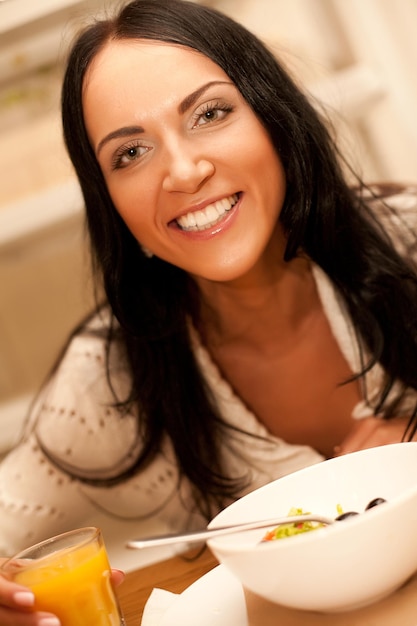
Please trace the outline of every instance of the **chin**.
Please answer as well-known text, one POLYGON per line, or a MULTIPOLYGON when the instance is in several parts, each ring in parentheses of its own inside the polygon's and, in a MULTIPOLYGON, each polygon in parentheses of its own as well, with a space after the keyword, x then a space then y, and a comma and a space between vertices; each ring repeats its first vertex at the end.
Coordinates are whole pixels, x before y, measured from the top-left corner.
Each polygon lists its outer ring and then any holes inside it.
POLYGON ((189 272, 194 276, 196 280, 201 279, 213 282, 222 283, 229 283, 243 281, 249 279, 256 271, 256 264, 240 263, 235 262, 223 265, 216 265, 213 263, 200 271, 189 272))

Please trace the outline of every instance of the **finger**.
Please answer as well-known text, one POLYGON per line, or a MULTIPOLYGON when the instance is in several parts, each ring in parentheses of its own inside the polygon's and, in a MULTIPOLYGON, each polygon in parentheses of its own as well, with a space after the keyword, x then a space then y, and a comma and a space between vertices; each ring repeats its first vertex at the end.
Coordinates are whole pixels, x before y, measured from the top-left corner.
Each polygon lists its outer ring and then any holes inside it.
POLYGON ((29 610, 33 607, 35 600, 34 594, 27 588, 10 581, 0 575, 0 606, 3 606, 23 610, 29 610))
POLYGON ((35 601, 35 596, 29 589, 8 580, 4 577, 0 575, 0 626, 60 626, 60 622, 57 617, 49 613, 41 612, 33 612, 33 608, 35 601))
POLYGON ((111 576, 111 580, 114 586, 116 587, 118 586, 122 583, 125 578, 125 574, 123 571, 116 569, 112 569, 111 576))
POLYGON ((60 622, 57 617, 49 613, 37 612, 19 612, 13 609, 0 607, 0 622, 1 626, 61 626, 60 622))
POLYGON ((353 427, 345 439, 341 443, 340 445, 335 448, 335 455, 339 456, 345 454, 363 449, 369 447, 369 443, 375 431, 381 424, 381 420, 377 418, 372 417, 359 420, 353 427))

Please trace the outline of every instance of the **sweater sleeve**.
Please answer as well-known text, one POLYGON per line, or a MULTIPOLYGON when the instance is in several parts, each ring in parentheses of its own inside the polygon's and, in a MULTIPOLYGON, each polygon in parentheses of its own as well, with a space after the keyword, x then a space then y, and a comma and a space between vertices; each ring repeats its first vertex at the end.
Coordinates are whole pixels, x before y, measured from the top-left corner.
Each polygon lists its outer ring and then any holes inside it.
MULTIPOLYGON (((95 336, 81 335, 73 339, 55 374, 44 388, 30 416, 22 440, 0 464, 0 554, 6 555, 44 538, 82 524, 94 513, 94 505, 78 477, 108 478, 119 474, 135 461, 140 450, 137 420, 133 415, 122 415, 113 407, 114 397, 108 383, 104 362, 104 342, 95 336)), ((128 381, 119 367, 117 358, 112 360, 113 375, 117 374, 118 393, 127 391, 128 381)))
POLYGON ((94 336, 80 335, 72 341, 57 372, 45 390, 31 421, 40 446, 49 457, 70 473, 83 478, 108 479, 117 476, 129 468, 137 458, 141 448, 141 440, 138 433, 138 417, 131 413, 123 413, 115 407, 116 400, 124 399, 129 392, 130 380, 123 363, 115 347, 109 359, 108 372, 105 365, 105 348, 103 340, 94 336))
POLYGON ((35 437, 32 433, 4 459, 0 467, 0 554, 7 556, 31 544, 58 533, 79 525, 92 514, 92 506, 79 489, 78 481, 71 478, 51 464, 40 449, 35 437))

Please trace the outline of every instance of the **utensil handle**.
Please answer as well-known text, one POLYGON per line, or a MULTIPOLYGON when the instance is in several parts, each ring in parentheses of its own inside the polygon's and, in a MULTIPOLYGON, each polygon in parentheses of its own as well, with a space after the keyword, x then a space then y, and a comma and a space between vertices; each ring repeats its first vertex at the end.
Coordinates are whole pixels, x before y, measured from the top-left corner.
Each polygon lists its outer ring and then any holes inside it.
POLYGON ((309 514, 304 515, 290 516, 256 521, 205 529, 200 531, 194 531, 178 534, 161 535, 157 536, 131 540, 126 543, 126 547, 133 549, 144 549, 142 548, 165 546, 185 542, 201 542, 213 537, 261 528, 274 527, 279 525, 312 521, 318 522, 327 525, 333 524, 335 520, 319 515, 309 514))

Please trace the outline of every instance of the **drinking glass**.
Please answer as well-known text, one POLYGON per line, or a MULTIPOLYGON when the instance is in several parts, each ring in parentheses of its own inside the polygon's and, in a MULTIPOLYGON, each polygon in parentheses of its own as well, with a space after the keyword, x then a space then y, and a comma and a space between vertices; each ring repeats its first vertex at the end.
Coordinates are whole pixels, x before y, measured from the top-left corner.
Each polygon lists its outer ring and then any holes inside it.
POLYGON ((1 570, 5 577, 29 588, 35 594, 35 604, 32 610, 52 612, 60 619, 62 626, 126 626, 111 582, 111 570, 101 531, 95 527, 85 527, 58 535, 21 551, 3 563, 1 570))

